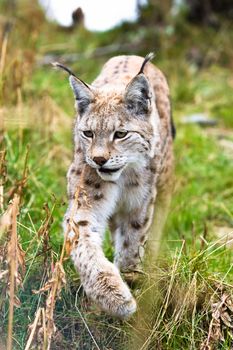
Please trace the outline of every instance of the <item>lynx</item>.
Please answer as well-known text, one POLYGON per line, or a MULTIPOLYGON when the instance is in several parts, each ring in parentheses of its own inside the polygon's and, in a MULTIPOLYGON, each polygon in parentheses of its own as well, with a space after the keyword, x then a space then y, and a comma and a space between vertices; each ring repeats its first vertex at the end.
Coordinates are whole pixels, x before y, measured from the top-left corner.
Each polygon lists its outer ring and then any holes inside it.
MULTIPOLYGON (((153 245, 159 241, 165 215, 170 199, 172 190, 173 158, 173 141, 175 130, 171 114, 168 85, 162 72, 150 62, 152 55, 148 54, 145 59, 138 56, 116 56, 107 61, 100 74, 90 86, 78 78, 67 68, 59 64, 56 65, 68 71, 70 84, 74 94, 77 113, 74 129, 74 158, 67 175, 69 204, 64 220, 64 230, 67 231, 67 224, 71 226, 70 219, 74 201, 79 201, 73 216, 73 222, 79 231, 79 239, 72 249, 71 256, 80 276, 81 282, 86 293, 101 309, 112 315, 125 319, 136 311, 136 303, 128 286, 121 276, 130 272, 137 274, 141 271, 145 245, 148 239, 148 245, 153 255, 153 245), (108 226, 111 232, 115 251, 113 264, 105 257, 102 247, 103 237, 108 226), (77 198, 76 190, 80 183, 82 173, 82 186, 77 198), (152 232, 149 232, 155 210, 155 219, 152 232)), ((71 229, 68 237, 72 238, 76 234, 71 229)))

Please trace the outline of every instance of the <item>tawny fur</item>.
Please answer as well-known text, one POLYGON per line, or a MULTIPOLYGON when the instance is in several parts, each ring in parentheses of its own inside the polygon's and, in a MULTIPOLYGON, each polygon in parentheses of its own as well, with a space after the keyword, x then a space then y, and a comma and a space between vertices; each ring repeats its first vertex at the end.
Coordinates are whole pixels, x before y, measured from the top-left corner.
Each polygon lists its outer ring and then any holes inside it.
POLYGON ((80 236, 78 244, 72 252, 72 258, 76 267, 80 274, 81 281, 88 296, 107 312, 118 317, 129 317, 136 309, 136 303, 127 285, 121 277, 120 272, 136 271, 141 268, 145 245, 153 218, 154 210, 158 217, 156 232, 151 233, 150 240, 159 240, 162 226, 162 217, 168 205, 171 192, 173 165, 172 134, 172 126, 168 85, 164 76, 159 69, 150 63, 145 64, 144 75, 149 85, 148 104, 148 109, 146 113, 137 115, 126 106, 126 94, 137 97, 137 78, 135 87, 129 87, 132 81, 138 73, 143 62, 143 58, 136 56, 116 56, 107 62, 100 74, 89 88, 71 82, 77 101, 76 106, 78 110, 74 131, 74 158, 68 172, 68 185, 69 207, 64 218, 64 227, 66 227, 83 167, 86 163, 86 168, 84 176, 84 189, 87 195, 88 206, 81 190, 79 197, 79 208, 75 214, 75 221, 79 228, 80 236), (115 246, 115 253, 114 264, 108 261, 104 255, 102 248, 102 243, 105 231, 109 225, 115 246), (101 173, 99 165, 93 160, 102 158, 106 160, 104 167, 111 169, 121 168, 118 172, 101 173), (127 137, 120 139, 113 139, 114 132, 121 130, 128 131, 127 137), (92 131, 93 137, 84 137, 83 130, 92 131))

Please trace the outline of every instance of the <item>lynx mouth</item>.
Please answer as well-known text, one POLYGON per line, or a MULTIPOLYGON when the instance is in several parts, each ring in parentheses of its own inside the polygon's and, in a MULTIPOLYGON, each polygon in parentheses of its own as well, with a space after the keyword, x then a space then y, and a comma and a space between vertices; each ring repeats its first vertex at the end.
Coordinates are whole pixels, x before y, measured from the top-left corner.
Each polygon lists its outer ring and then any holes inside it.
POLYGON ((109 174, 114 173, 122 169, 122 167, 118 168, 111 169, 107 168, 103 168, 97 169, 100 171, 98 172, 105 173, 109 174))

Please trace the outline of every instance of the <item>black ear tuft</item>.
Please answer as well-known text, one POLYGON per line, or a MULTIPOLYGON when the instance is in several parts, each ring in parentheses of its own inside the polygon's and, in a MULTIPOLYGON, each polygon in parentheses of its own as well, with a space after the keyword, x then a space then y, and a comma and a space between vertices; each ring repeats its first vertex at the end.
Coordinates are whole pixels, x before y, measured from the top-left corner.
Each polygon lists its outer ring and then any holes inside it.
POLYGON ((150 92, 149 83, 147 79, 144 74, 139 74, 135 77, 134 77, 128 85, 126 89, 125 96, 125 102, 127 109, 132 110, 132 112, 138 115, 140 115, 147 114, 149 109, 150 99, 151 99, 150 92))
POLYGON ((93 102, 94 98, 94 97, 93 93, 89 87, 80 80, 72 75, 70 75, 69 79, 71 87, 74 93, 74 95, 76 102, 76 108, 77 108, 80 115, 80 116, 86 111, 90 104, 91 103, 93 102))
POLYGON ((54 68, 58 68, 65 71, 70 75, 73 75, 75 78, 76 76, 69 68, 58 62, 53 62, 51 63, 54 68))
POLYGON ((69 68, 58 62, 53 62, 52 65, 56 68, 57 68, 61 69, 65 71, 69 74, 69 78, 70 84, 75 96, 76 103, 75 105, 80 115, 82 115, 86 110, 90 104, 94 99, 94 95, 90 87, 83 81, 76 76, 69 68))
POLYGON ((143 73, 145 65, 147 64, 147 62, 151 61, 155 56, 156 55, 152 52, 148 54, 147 53, 146 57, 145 57, 139 72, 138 75, 143 73))
POLYGON ((126 89, 125 98, 126 107, 131 110, 135 113, 140 115, 141 114, 147 114, 149 109, 149 105, 151 100, 151 96, 149 83, 147 79, 144 74, 144 68, 147 63, 148 62, 154 58, 154 53, 149 53, 145 58, 140 69, 138 74, 134 77, 128 85, 126 89))

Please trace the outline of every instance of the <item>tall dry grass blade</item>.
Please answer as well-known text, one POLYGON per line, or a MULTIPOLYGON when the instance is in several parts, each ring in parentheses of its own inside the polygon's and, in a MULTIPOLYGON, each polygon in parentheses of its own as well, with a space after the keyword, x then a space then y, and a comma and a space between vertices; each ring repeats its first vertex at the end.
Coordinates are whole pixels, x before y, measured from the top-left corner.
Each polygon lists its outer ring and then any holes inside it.
POLYGON ((15 290, 16 282, 15 280, 17 272, 17 216, 19 213, 19 196, 15 195, 12 204, 12 227, 10 240, 8 246, 8 262, 10 266, 10 289, 9 310, 8 327, 7 346, 7 350, 11 350, 13 341, 12 337, 13 333, 13 320, 14 314, 15 294, 15 290))
POLYGON ((9 30, 6 29, 4 35, 2 43, 0 59, 0 82, 2 79, 2 77, 5 65, 7 49, 8 42, 8 38, 9 30))
POLYGON ((25 350, 29 350, 33 340, 35 333, 37 329, 38 324, 41 317, 42 312, 42 308, 38 308, 38 309, 36 313, 35 318, 31 326, 31 330, 30 335, 26 344, 25 350))
POLYGON ((22 285, 22 276, 25 272, 25 254, 20 245, 18 241, 17 230, 17 216, 19 212, 19 203, 20 199, 18 195, 15 195, 13 201, 9 205, 7 209, 0 219, 0 234, 1 238, 6 236, 6 239, 0 247, 0 263, 1 267, 0 274, 0 278, 3 287, 1 293, 0 308, 1 308, 6 299, 7 293, 9 296, 9 309, 8 328, 8 332, 7 349, 11 349, 12 347, 13 322, 14 306, 20 306, 20 301, 16 295, 17 288, 22 285))
MULTIPOLYGON (((71 209, 71 214, 69 220, 69 224, 67 225, 67 229, 65 233, 64 242, 60 258, 60 262, 64 260, 65 253, 69 256, 72 249, 78 242, 79 236, 79 232, 77 224, 76 226, 73 219, 76 212, 78 208, 79 204, 78 200, 80 192, 82 191, 84 192, 83 185, 83 181, 86 168, 84 165, 84 167, 81 174, 80 181, 78 185, 76 190, 75 195, 73 206, 71 209), (75 236, 70 239, 69 237, 69 233, 72 229, 75 233, 75 236)), ((85 197, 85 193, 82 194, 84 194, 85 197)), ((87 198, 86 201, 87 203, 87 198)))
POLYGON ((51 289, 46 301, 46 310, 45 314, 47 323, 46 325, 47 343, 47 349, 50 350, 53 334, 56 332, 56 328, 54 320, 54 311, 57 297, 58 298, 59 298, 62 287, 66 284, 65 274, 61 261, 57 262, 54 269, 53 278, 51 285, 51 289))
MULTIPOLYGON (((22 94, 22 90, 21 86, 17 86, 16 90, 17 102, 17 112, 18 116, 22 121, 23 107, 22 94)), ((19 147, 20 151, 22 149, 23 141, 23 129, 22 124, 19 124, 18 132, 19 136, 19 147)))
POLYGON ((178 289, 179 293, 177 296, 176 301, 177 305, 176 305, 172 315, 171 318, 171 322, 169 326, 168 324, 167 330, 168 338, 169 340, 172 336, 174 329, 179 326, 182 322, 189 309, 191 310, 192 314, 192 331, 194 331, 194 319, 197 301, 197 292, 196 294, 197 286, 197 272, 195 272, 191 281, 189 285, 185 288, 183 292, 181 292, 181 288, 178 289))
POLYGON ((9 231, 11 225, 12 217, 12 204, 10 204, 7 209, 2 215, 0 218, 0 239, 1 239, 4 233, 9 231))
POLYGON ((9 191, 8 193, 8 197, 11 198, 16 194, 19 196, 20 200, 23 198, 22 193, 23 195, 23 191, 26 186, 28 178, 28 167, 27 165, 29 153, 29 146, 27 146, 25 158, 24 163, 24 165, 22 177, 21 179, 15 182, 15 183, 9 191))
POLYGON ((2 150, 4 151, 0 151, 0 211, 2 211, 3 213, 4 207, 4 186, 6 179, 7 168, 6 163, 6 150, 2 150))
MULTIPOLYGON (((54 334, 55 334, 56 330, 54 319, 54 312, 56 301, 59 297, 63 287, 66 283, 65 274, 62 264, 59 260, 55 265, 51 278, 41 289, 37 291, 33 291, 34 294, 36 294, 44 292, 48 292, 48 295, 46 299, 46 303, 45 312, 41 326, 38 333, 43 334, 43 344, 41 344, 45 350, 49 350, 51 346, 54 334)), ((32 331, 34 332, 34 328, 35 320, 30 327, 32 330, 29 337, 27 344, 28 344, 30 338, 30 345, 32 342, 34 337, 34 333, 32 335, 32 331)))
POLYGON ((1 181, 0 182, 0 211, 2 212, 4 209, 4 187, 1 181))
POLYGON ((42 253, 40 253, 44 255, 44 264, 45 266, 48 257, 47 252, 51 249, 50 242, 50 228, 53 222, 53 218, 52 215, 56 204, 54 204, 51 210, 51 212, 49 208, 48 203, 45 203, 43 206, 44 211, 45 209, 46 215, 46 216, 37 233, 37 235, 39 239, 42 244, 42 253))

